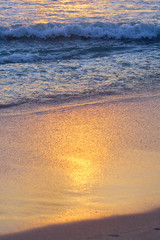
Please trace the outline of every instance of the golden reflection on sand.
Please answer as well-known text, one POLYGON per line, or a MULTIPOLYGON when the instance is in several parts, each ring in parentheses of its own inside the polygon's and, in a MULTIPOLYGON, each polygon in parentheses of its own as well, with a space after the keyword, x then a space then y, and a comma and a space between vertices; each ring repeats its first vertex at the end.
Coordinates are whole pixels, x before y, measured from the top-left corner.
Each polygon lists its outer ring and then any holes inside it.
MULTIPOLYGON (((82 195, 85 193, 90 194, 95 185, 100 183, 103 179, 102 159, 106 156, 109 146, 110 145, 106 146, 105 141, 101 132, 97 117, 85 111, 78 112, 73 110, 69 112, 64 112, 58 116, 57 121, 49 115, 46 120, 45 118, 38 126, 38 129, 42 129, 41 125, 43 121, 43 132, 43 136, 41 131, 36 131, 36 139, 41 139, 37 142, 39 150, 44 158, 47 164, 50 171, 54 171, 54 167, 60 171, 61 176, 61 180, 60 184, 65 185, 66 191, 72 194, 76 193, 80 195, 82 201, 82 195), (43 139, 43 142, 40 141, 43 139)), ((37 122, 35 128, 37 128, 37 122)), ((78 200, 78 197, 75 198, 78 200)))
POLYGON ((116 104, 82 107, 72 107, 51 111, 42 112, 41 114, 22 115, 15 117, 1 118, 1 134, 3 137, 0 142, 3 151, 1 151, 1 158, 6 159, 1 166, 1 199, 0 206, 3 210, 3 214, 0 215, 0 223, 5 224, 4 228, 9 229, 11 224, 14 230, 53 223, 66 222, 76 220, 94 218, 118 214, 133 213, 145 210, 154 207, 158 207, 160 196, 158 190, 159 175, 160 169, 159 162, 160 158, 159 149, 159 123, 157 119, 157 113, 158 105, 154 103, 155 107, 144 104, 132 103, 116 104), (152 111, 152 121, 149 117, 152 111), (150 112, 146 109, 150 106, 150 112))
MULTIPOLYGON (((112 171, 113 153, 113 148, 116 134, 112 125, 112 112, 109 113, 109 117, 105 118, 106 114, 102 111, 98 112, 91 109, 73 109, 70 111, 63 111, 54 115, 50 114, 38 117, 38 118, 32 126, 31 131, 33 137, 33 132, 35 132, 36 145, 34 147, 39 153, 45 163, 45 171, 47 171, 40 176, 43 180, 39 179, 42 185, 44 180, 51 186, 43 186, 43 190, 48 188, 48 192, 51 201, 62 204, 52 211, 48 222, 52 221, 61 222, 99 217, 112 214, 112 209, 111 208, 104 211, 103 207, 104 203, 98 201, 98 195, 103 195, 103 187, 104 177, 109 183, 110 179, 106 176, 112 171), (106 175, 104 176, 104 169, 106 175), (106 130, 108 131, 106 135, 106 130)), ((44 167, 44 163, 40 163, 40 166, 44 167)))

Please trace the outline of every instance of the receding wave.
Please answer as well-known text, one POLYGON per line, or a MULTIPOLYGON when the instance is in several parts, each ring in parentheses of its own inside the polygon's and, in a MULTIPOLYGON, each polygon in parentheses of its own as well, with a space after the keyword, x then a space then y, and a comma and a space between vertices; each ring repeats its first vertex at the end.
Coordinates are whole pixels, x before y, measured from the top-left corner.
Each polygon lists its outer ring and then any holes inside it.
POLYGON ((23 38, 34 39, 44 39, 42 40, 51 39, 55 39, 60 37, 65 38, 77 37, 86 38, 101 38, 112 39, 110 38, 117 39, 132 39, 136 40, 141 39, 149 39, 160 38, 160 25, 158 24, 132 23, 109 23, 111 22, 103 23, 99 22, 97 23, 70 24, 63 25, 61 24, 50 24, 52 23, 44 24, 39 24, 28 26, 20 26, 4 27, 0 26, 0 39, 19 39, 23 38))
POLYGON ((28 98, 14 99, 11 101, 7 101, 7 100, 2 103, 1 101, 0 105, 0 109, 8 108, 24 104, 61 104, 65 102, 72 102, 74 101, 87 99, 94 98, 100 96, 107 96, 116 95, 120 95, 120 92, 110 90, 102 91, 98 91, 93 90, 89 91, 80 93, 70 93, 54 94, 50 94, 47 96, 40 96, 37 98, 31 98, 33 99, 28 98))

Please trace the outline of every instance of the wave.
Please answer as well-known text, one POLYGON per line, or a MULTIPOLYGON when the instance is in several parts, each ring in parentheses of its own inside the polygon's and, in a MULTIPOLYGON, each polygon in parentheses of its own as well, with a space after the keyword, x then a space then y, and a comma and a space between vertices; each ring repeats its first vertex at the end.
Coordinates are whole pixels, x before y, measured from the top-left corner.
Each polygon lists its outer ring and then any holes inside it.
POLYGON ((81 92, 73 93, 62 93, 52 94, 48 94, 48 96, 43 96, 43 95, 33 98, 29 98, 24 97, 17 99, 8 100, 1 102, 0 103, 0 109, 8 108, 25 104, 29 104, 33 105, 38 104, 52 104, 50 105, 68 103, 81 100, 93 99, 100 96, 102 97, 105 96, 114 96, 119 95, 119 96, 123 94, 122 92, 114 90, 110 90, 110 89, 103 91, 96 91, 94 88, 93 90, 81 92))
POLYGON ((44 24, 39 24, 27 26, 18 26, 6 27, 0 26, 0 39, 21 39, 25 38, 32 39, 41 39, 43 40, 61 38, 59 37, 66 38, 78 37, 87 39, 90 38, 95 38, 118 39, 116 40, 125 39, 131 39, 135 40, 142 39, 151 39, 160 38, 160 24, 130 23, 113 23, 107 22, 105 23, 99 22, 95 23, 71 24, 61 25, 63 24, 50 24, 52 23, 44 24))
POLYGON ((0 59, 0 64, 13 63, 31 63, 43 61, 50 61, 65 59, 71 57, 72 57, 72 53, 62 53, 57 56, 49 54, 45 56, 40 56, 39 54, 29 53, 14 53, 8 56, 1 56, 0 59))
POLYGON ((26 98, 17 100, 16 99, 9 102, 5 101, 7 102, 0 103, 0 110, 24 105, 25 106, 35 106, 33 107, 42 105, 55 106, 60 105, 66 103, 75 103, 81 101, 85 101, 87 102, 100 99, 105 99, 112 100, 112 102, 123 101, 129 101, 137 99, 160 98, 160 92, 155 91, 150 94, 147 93, 149 92, 143 91, 139 94, 139 92, 135 91, 128 91, 122 92, 114 90, 108 90, 106 91, 102 91, 98 92, 92 91, 90 93, 86 94, 85 92, 77 94, 64 94, 50 95, 43 98, 41 95, 41 98, 33 99, 26 98))

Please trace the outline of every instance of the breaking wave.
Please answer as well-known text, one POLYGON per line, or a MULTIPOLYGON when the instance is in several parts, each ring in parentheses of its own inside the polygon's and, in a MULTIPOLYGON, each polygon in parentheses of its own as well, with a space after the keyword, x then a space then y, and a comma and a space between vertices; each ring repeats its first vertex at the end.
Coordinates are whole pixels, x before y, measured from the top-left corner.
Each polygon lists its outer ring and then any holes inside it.
POLYGON ((115 39, 119 40, 120 39, 131 39, 135 40, 142 39, 151 39, 160 38, 160 25, 158 24, 132 23, 114 23, 106 22, 108 23, 103 23, 97 22, 99 23, 68 24, 64 25, 60 24, 50 24, 52 23, 44 24, 39 24, 27 26, 18 26, 6 27, 0 26, 0 39, 19 39, 23 38, 34 39, 41 39, 45 40, 50 39, 55 39, 60 37, 65 38, 77 37, 84 38, 98 38, 115 39))

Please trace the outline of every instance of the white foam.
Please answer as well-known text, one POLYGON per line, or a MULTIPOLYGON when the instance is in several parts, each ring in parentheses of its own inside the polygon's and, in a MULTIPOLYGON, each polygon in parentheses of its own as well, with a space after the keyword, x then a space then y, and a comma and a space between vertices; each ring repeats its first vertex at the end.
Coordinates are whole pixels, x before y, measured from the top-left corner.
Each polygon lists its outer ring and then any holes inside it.
POLYGON ((59 37, 69 38, 74 36, 75 37, 95 38, 99 38, 130 39, 136 39, 147 38, 151 39, 160 37, 160 25, 156 24, 147 24, 141 23, 131 24, 116 24, 108 22, 107 23, 81 24, 55 25, 57 24, 39 24, 31 26, 27 26, 9 27, 11 28, 4 27, 0 27, 0 38, 25 38, 23 37, 30 38, 47 39, 51 38, 53 39, 59 37))
POLYGON ((14 54, 16 53, 13 54, 9 56, 5 56, 0 58, 0 64, 9 63, 25 62, 32 62, 37 59, 38 59, 38 55, 34 54, 36 55, 30 54, 24 54, 26 55, 18 54, 14 54))
POLYGON ((51 55, 51 54, 44 56, 40 56, 39 54, 29 53, 25 54, 21 54, 13 53, 13 54, 8 56, 4 56, 0 58, 0 64, 11 63, 21 63, 34 62, 46 60, 61 60, 63 58, 69 57, 73 54, 69 52, 65 53, 62 53, 56 56, 57 55, 51 55))

